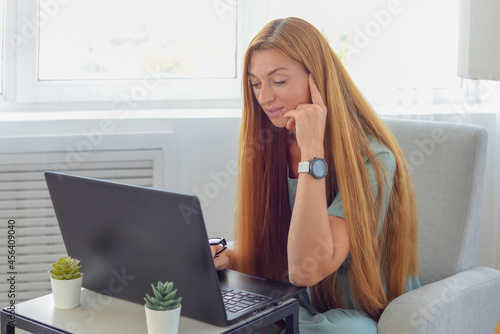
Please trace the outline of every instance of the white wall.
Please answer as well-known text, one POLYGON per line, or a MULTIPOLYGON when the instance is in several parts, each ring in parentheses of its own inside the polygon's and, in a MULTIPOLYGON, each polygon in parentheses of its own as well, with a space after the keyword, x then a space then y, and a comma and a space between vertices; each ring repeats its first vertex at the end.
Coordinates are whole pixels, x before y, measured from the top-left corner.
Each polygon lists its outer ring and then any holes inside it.
MULTIPOLYGON (((176 156, 167 157, 167 163, 174 165, 173 175, 165 175, 165 189, 198 194, 204 207, 204 214, 209 236, 224 236, 231 240, 233 236, 233 208, 236 184, 236 164, 240 122, 240 112, 236 110, 213 112, 209 118, 200 111, 185 111, 182 118, 170 112, 130 112, 126 114, 112 113, 85 113, 84 116, 65 121, 57 120, 62 114, 40 114, 34 115, 20 113, 12 114, 0 113, 0 153, 2 149, 2 137, 30 136, 68 134, 83 134, 98 129, 102 118, 109 118, 114 125, 112 133, 173 131, 178 134, 175 143, 169 143, 177 148, 176 156), (40 119, 28 120, 36 117, 40 119)), ((500 121, 494 113, 469 114, 469 122, 485 127, 489 134, 488 153, 484 186, 482 220, 479 251, 479 265, 494 267, 500 270, 500 247, 497 242, 500 238, 500 226, 499 204, 500 178, 495 166, 500 158, 500 143, 495 139, 498 135, 496 123, 500 121)), ((446 116, 435 116, 434 120, 447 120, 446 116)))
POLYGON ((479 239, 478 260, 478 265, 483 266, 488 266, 500 269, 500 233, 500 177, 498 169, 500 165, 500 140, 498 140, 500 128, 497 124, 500 120, 496 114, 478 114, 472 116, 471 123, 484 127, 488 133, 488 140, 487 157, 485 169, 485 175, 483 187, 483 200, 481 226, 479 239))
POLYGON ((205 118, 196 112, 185 112, 186 118, 170 117, 168 112, 161 117, 157 117, 152 112, 139 112, 127 113, 126 117, 119 113, 85 113, 83 117, 60 121, 61 113, 49 113, 33 115, 25 113, 17 114, 0 113, 0 151, 6 151, 1 137, 48 136, 73 134, 85 136, 85 134, 101 131, 109 135, 123 133, 164 132, 175 131, 174 142, 166 144, 175 147, 176 156, 166 156, 166 163, 174 167, 169 169, 174 172, 164 177, 164 189, 187 193, 195 193, 200 197, 209 235, 233 238, 233 218, 232 209, 234 201, 236 184, 236 174, 235 170, 240 122, 239 111, 229 111, 220 116, 205 118), (112 131, 103 131, 102 118, 109 120, 108 127, 112 131))

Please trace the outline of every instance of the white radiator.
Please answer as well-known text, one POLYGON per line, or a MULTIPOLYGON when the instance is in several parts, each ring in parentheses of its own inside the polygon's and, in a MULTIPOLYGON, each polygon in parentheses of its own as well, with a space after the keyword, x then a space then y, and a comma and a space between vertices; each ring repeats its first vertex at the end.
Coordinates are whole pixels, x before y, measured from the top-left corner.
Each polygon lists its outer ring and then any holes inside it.
POLYGON ((48 271, 53 263, 66 253, 42 172, 49 170, 130 184, 159 188, 163 188, 165 144, 168 134, 129 134, 108 136, 94 148, 84 143, 85 138, 80 136, 42 138, 0 139, 0 250, 2 254, 0 264, 0 305, 4 307, 14 300, 16 304, 51 292, 48 271), (71 149, 80 147, 80 151, 71 149))

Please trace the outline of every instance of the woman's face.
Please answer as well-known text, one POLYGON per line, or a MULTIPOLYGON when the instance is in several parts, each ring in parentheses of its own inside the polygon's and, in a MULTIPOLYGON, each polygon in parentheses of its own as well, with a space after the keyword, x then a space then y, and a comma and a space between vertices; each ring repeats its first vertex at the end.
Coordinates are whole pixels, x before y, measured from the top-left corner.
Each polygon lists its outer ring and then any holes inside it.
POLYGON ((294 110, 300 104, 311 103, 308 74, 304 66, 292 60, 273 50, 261 50, 253 53, 250 60, 250 66, 248 74, 253 91, 257 100, 266 114, 274 125, 279 128, 285 127, 287 120, 283 116, 288 110, 294 110))

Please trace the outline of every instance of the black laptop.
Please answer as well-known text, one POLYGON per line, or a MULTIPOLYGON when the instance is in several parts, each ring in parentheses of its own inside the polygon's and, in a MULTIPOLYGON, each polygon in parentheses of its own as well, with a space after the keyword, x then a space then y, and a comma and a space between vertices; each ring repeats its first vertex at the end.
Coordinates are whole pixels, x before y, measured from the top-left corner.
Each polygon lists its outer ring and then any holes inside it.
POLYGON ((218 326, 227 326, 297 295, 304 289, 283 282, 256 277, 229 270, 219 272, 215 269, 199 200, 196 196, 51 172, 45 172, 45 178, 68 255, 80 259, 84 275, 83 286, 88 289, 139 304, 144 304, 144 295, 152 292, 151 285, 161 281, 172 281, 178 290, 177 296, 183 296, 181 315, 218 326))

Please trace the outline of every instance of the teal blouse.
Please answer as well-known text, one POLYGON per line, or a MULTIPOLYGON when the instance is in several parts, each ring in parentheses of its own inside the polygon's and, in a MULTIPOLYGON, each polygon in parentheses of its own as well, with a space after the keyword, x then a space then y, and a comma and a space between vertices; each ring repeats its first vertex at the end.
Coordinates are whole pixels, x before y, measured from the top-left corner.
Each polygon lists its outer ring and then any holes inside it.
MULTIPOLYGON (((384 191, 383 196, 383 204, 377 227, 377 234, 380 233, 384 219, 389 199, 390 191, 392 187, 393 178, 396 168, 396 164, 394 156, 390 149, 369 137, 370 146, 373 153, 378 160, 385 169, 387 180, 387 186, 384 191)), ((349 254, 337 272, 339 283, 342 290, 344 299, 349 308, 354 308, 349 287, 348 270, 351 259, 349 254)), ((365 158, 364 162, 369 176, 370 185, 374 200, 378 197, 377 180, 373 165, 365 154, 365 158)), ((341 195, 338 193, 331 204, 328 208, 329 215, 345 218, 344 213, 341 195)), ((292 212, 293 210, 297 188, 297 179, 288 178, 288 183, 290 206, 292 212)), ((304 293, 300 299, 303 306, 312 314, 316 314, 310 298, 309 289, 304 293)), ((420 286, 418 278, 414 279, 408 278, 406 286, 408 291, 416 288, 420 286)))

